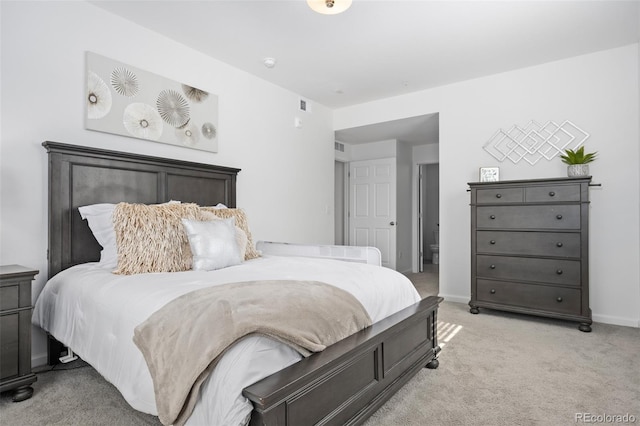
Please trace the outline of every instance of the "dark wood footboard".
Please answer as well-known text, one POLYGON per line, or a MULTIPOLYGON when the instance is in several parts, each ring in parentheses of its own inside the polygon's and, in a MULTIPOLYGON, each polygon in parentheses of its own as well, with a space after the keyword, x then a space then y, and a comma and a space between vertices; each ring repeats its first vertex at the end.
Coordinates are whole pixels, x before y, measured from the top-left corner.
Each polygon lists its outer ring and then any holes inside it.
POLYGON ((437 310, 442 298, 431 296, 329 347, 325 351, 313 355, 246 388, 243 393, 254 405, 250 425, 282 425, 295 426, 320 424, 325 425, 357 425, 362 423, 423 367, 437 368, 436 356, 440 349, 437 343, 437 310))

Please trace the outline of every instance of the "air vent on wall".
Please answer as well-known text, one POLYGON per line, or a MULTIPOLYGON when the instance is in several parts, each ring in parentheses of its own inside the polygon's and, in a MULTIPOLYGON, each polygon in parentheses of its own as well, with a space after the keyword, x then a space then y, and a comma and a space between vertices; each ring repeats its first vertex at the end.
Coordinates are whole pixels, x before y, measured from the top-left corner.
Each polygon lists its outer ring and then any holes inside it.
POLYGON ((342 152, 344 152, 344 144, 339 142, 334 142, 335 151, 336 150, 342 152))
POLYGON ((311 113, 311 103, 307 100, 303 98, 299 98, 299 100, 298 107, 300 111, 311 113))

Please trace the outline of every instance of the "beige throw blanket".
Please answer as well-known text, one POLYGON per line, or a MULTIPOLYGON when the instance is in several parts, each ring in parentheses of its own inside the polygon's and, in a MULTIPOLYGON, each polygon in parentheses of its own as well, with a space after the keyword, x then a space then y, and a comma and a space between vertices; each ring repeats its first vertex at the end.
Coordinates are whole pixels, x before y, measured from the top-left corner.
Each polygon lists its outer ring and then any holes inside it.
POLYGON ((316 281, 253 281, 216 286, 194 291, 177 298, 158 310, 135 329, 133 340, 143 354, 153 379, 158 414, 161 422, 166 425, 183 425, 189 417, 197 400, 200 386, 212 370, 225 349, 239 339, 253 333, 267 335, 291 346, 305 356, 318 351, 370 325, 371 320, 365 309, 353 295, 336 287, 316 281))

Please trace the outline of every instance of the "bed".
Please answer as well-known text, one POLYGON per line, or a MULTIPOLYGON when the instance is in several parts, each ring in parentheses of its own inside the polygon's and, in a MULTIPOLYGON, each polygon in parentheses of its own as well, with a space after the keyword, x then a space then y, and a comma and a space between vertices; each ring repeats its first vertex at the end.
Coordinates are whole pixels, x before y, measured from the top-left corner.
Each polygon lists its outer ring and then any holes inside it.
POLYGON ((169 301, 207 286, 241 281, 291 279, 327 282, 354 295, 368 312, 373 324, 307 357, 276 340, 260 335, 251 335, 241 339, 222 354, 216 367, 203 384, 187 424, 240 424, 265 425, 361 424, 423 367, 438 368, 437 309, 442 298, 432 297, 421 300, 406 278, 381 266, 323 258, 264 255, 237 265, 211 272, 195 271, 117 276, 98 265, 101 248, 77 207, 102 203, 165 203, 172 200, 212 207, 220 203, 232 208, 236 206, 236 169, 50 142, 44 142, 49 158, 49 281, 37 301, 33 321, 50 334, 50 363, 56 362, 62 344, 67 345, 117 387, 132 407, 155 415, 156 405, 152 380, 143 357, 131 342, 132 328, 169 301), (233 383, 224 380, 233 375, 233 383))

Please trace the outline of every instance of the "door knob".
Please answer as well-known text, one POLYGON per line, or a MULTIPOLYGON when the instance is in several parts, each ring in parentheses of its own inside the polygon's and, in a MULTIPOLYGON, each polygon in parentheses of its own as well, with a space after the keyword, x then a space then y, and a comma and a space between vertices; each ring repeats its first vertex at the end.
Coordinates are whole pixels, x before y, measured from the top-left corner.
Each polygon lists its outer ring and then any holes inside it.
POLYGON ((396 222, 392 221, 388 224, 390 224, 392 226, 396 225, 396 222))

